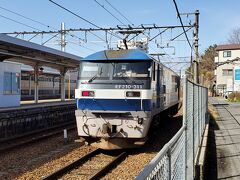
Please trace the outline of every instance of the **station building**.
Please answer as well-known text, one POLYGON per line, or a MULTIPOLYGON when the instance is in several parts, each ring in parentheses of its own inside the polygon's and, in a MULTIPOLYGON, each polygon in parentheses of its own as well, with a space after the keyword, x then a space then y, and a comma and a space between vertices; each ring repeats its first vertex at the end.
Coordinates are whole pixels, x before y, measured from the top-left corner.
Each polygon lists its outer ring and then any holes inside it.
POLYGON ((215 57, 216 71, 215 69, 216 81, 216 89, 218 94, 221 95, 225 95, 230 93, 233 91, 240 91, 240 76, 239 78, 240 70, 240 59, 239 61, 240 53, 240 44, 227 44, 225 45, 218 45, 216 49, 217 53, 219 54, 215 57))

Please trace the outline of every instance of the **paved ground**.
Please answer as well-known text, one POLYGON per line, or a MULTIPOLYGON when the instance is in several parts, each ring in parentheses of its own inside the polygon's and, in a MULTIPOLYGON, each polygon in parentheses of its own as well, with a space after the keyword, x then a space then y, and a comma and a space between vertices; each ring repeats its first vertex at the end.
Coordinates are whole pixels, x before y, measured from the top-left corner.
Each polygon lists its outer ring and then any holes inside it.
POLYGON ((216 120, 216 127, 214 131, 215 136, 216 150, 216 161, 217 169, 216 167, 217 172, 216 173, 217 179, 240 179, 240 103, 230 103, 220 98, 209 98, 209 102, 213 104, 217 110, 219 114, 220 118, 216 120))

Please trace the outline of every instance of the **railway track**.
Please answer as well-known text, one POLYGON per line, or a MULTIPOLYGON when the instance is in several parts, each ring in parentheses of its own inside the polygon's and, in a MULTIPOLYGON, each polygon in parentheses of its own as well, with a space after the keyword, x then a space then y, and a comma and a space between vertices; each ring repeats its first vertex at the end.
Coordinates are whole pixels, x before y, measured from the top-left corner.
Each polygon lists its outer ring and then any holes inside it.
POLYGON ((128 154, 126 152, 118 151, 105 151, 101 149, 97 149, 80 158, 60 169, 47 176, 43 177, 42 180, 64 179, 92 179, 90 180, 98 179, 106 174, 125 158, 128 154))
POLYGON ((18 136, 13 137, 0 140, 0 146, 1 144, 0 153, 3 153, 13 149, 16 148, 23 146, 40 141, 50 137, 58 135, 62 133, 63 133, 63 129, 67 129, 68 131, 76 129, 76 126, 74 122, 70 122, 49 128, 36 131, 35 131, 18 136))

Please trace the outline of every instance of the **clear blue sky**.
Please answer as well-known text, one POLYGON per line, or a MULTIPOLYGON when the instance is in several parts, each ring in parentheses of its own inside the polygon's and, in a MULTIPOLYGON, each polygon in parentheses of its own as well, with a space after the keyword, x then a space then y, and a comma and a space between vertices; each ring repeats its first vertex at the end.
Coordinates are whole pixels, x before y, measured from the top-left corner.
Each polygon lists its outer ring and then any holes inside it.
MULTIPOLYGON (((193 12, 198 9, 200 12, 200 51, 203 52, 209 45, 222 43, 226 42, 229 32, 234 28, 240 26, 240 12, 239 14, 240 1, 238 0, 221 1, 217 0, 177 0, 178 5, 180 12, 193 12)), ((155 23, 159 25, 178 25, 180 24, 176 16, 176 12, 172 0, 107 0, 133 22, 135 25, 155 23)), ((47 0, 36 1, 30 0, 18 1, 20 0, 0 0, 0 7, 3 7, 58 29, 61 22, 65 22, 67 28, 92 27, 92 26, 54 5, 47 0)), ((120 24, 117 20, 112 17, 93 0, 82 1, 78 0, 54 0, 58 3, 70 9, 85 18, 101 27, 110 27, 120 24)), ((87 33, 88 43, 81 45, 85 47, 79 47, 76 38, 67 37, 69 42, 66 49, 68 52, 76 54, 80 56, 85 56, 99 50, 104 49, 103 44, 99 43, 99 39, 87 33)), ((1 17, 0 18, 0 32, 26 31, 30 31, 34 30, 1 17)), ((25 19, 1 9, 0 10, 0 16, 5 16, 41 30, 52 30, 31 21, 25 19)), ((170 44, 176 47, 176 53, 173 55, 173 49, 165 50, 172 56, 188 56, 189 54, 189 49, 186 42, 178 41, 170 44)), ((162 46, 166 45, 168 38, 182 31, 176 32, 169 32, 160 39, 158 39, 158 42, 162 42, 162 46)), ((108 6, 104 0, 97 0, 118 17, 125 23, 124 19, 108 6)), ((46 45, 59 49, 59 45, 53 45, 58 42, 56 38, 46 45)), ((152 44, 150 51, 154 53, 160 50, 156 48, 156 44, 152 44)), ((39 37, 34 39, 35 42, 45 41, 39 37)), ((84 38, 84 34, 76 33, 78 37, 84 38)), ((192 18, 187 19, 183 17, 184 24, 192 18)), ((190 30, 189 37, 191 38, 192 32, 190 30)), ((184 36, 178 39, 183 40, 184 36)))

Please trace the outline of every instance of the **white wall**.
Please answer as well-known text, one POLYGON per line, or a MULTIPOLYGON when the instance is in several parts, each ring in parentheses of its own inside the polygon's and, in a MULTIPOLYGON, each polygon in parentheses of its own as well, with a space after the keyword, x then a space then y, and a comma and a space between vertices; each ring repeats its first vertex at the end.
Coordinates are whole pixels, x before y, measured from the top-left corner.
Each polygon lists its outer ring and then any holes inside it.
MULTIPOLYGON (((217 68, 215 72, 216 78, 216 82, 217 86, 221 84, 226 84, 227 88, 228 87, 232 86, 228 83, 231 83, 233 79, 233 76, 223 76, 223 69, 234 69, 234 66, 238 66, 240 65, 236 62, 233 64, 225 64, 218 67, 217 68)), ((238 57, 240 57, 240 50, 223 50, 218 52, 218 56, 216 57, 215 58, 215 63, 219 63, 234 59, 238 57), (223 52, 226 51, 231 51, 231 57, 223 57, 223 52)), ((222 93, 222 91, 220 89, 218 92, 222 93)))
POLYGON ((4 72, 21 73, 21 65, 14 63, 12 63, 0 62, 0 107, 7 107, 20 106, 20 96, 21 92, 20 90, 19 94, 4 94, 3 89, 4 91, 4 72))

